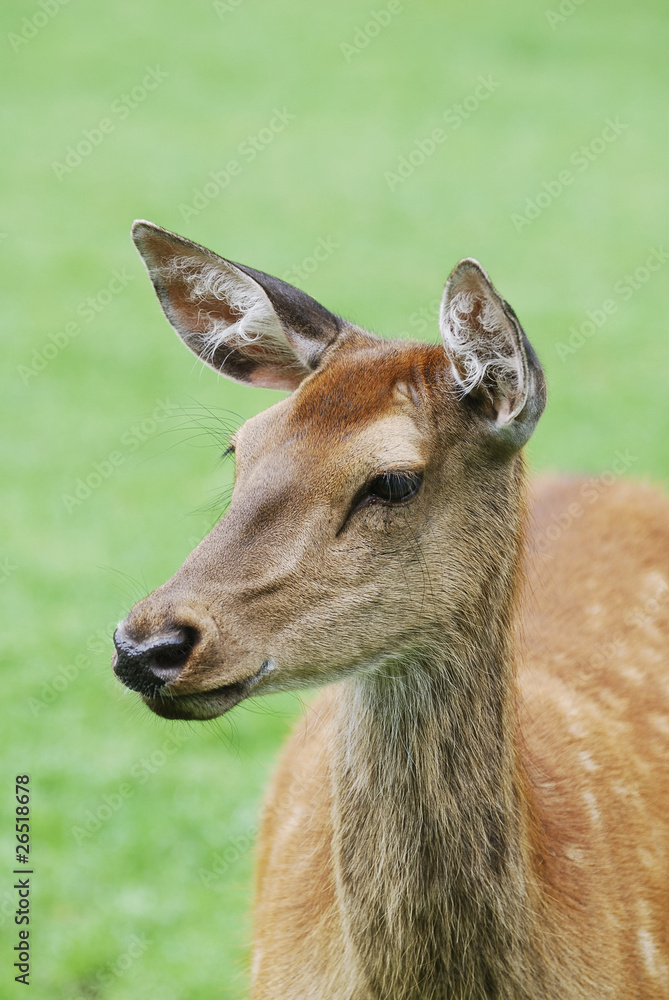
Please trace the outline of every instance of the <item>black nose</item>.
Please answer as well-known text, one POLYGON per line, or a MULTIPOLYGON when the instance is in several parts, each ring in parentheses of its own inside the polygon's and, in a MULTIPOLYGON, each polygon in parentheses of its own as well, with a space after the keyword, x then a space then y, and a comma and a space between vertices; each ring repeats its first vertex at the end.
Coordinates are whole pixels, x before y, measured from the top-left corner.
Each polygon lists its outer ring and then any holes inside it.
POLYGON ((198 639, 197 631, 190 627, 172 627, 141 641, 131 636, 124 623, 120 624, 114 635, 114 642, 116 649, 116 655, 112 664, 114 672, 127 687, 148 697, 155 697, 165 685, 173 682, 177 679, 198 639))

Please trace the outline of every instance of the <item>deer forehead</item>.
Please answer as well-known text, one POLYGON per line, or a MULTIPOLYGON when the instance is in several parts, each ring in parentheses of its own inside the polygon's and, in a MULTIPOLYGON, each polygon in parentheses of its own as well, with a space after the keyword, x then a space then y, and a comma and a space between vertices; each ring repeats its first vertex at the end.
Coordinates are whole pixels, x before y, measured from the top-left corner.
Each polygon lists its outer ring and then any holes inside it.
POLYGON ((247 421, 235 436, 235 442, 249 459, 272 452, 287 459, 300 454, 304 460, 322 462, 325 456, 369 457, 370 462, 418 462, 421 457, 417 452, 420 435, 418 427, 425 425, 425 366, 437 358, 443 368, 441 351, 425 345, 393 345, 379 342, 373 349, 342 349, 324 367, 305 379, 292 395, 247 421))
POLYGON ((410 410, 412 406, 407 397, 398 391, 395 395, 396 408, 377 418, 371 416, 364 422, 356 421, 353 426, 323 423, 314 427, 308 435, 295 426, 282 403, 249 420, 235 435, 235 445, 240 457, 240 469, 251 469, 260 465, 274 468, 283 482, 289 481, 291 477, 299 475, 302 481, 311 481, 314 485, 341 482, 355 486, 359 478, 393 469, 418 469, 424 464, 426 455, 423 436, 410 410))

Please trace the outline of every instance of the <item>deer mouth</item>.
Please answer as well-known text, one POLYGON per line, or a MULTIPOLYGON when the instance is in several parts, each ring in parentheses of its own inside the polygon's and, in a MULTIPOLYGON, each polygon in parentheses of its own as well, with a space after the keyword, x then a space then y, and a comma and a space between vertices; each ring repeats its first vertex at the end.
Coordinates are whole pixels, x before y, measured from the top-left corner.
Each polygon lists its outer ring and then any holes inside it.
POLYGON ((174 720, 209 720, 223 715, 253 693, 259 682, 274 668, 271 660, 265 660, 257 672, 244 680, 203 691, 179 695, 171 694, 168 687, 153 696, 142 695, 142 700, 153 712, 163 718, 174 720))

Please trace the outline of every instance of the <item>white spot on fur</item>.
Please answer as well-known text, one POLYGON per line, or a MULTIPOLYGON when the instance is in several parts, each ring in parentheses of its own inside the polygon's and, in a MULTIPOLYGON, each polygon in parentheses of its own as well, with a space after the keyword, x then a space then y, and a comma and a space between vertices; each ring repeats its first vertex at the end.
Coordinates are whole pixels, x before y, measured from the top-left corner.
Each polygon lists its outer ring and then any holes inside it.
POLYGON ((656 864, 656 861, 652 853, 640 847, 638 854, 639 854, 639 858, 643 866, 647 868, 653 870, 656 864))
POLYGON ((640 953, 649 974, 660 981, 666 986, 669 978, 669 970, 666 964, 662 959, 662 953, 658 947, 658 943, 652 932, 652 909, 647 901, 641 900, 638 905, 638 920, 637 939, 640 953))
POLYGON ((580 751, 578 756, 584 770, 591 772, 599 769, 599 765, 595 763, 590 752, 588 751, 580 751))
POLYGON ((656 945, 653 937, 649 931, 644 928, 638 928, 637 935, 640 951, 648 972, 652 975, 657 975, 656 952, 656 945))
POLYGON ((649 593, 658 600, 669 597, 669 583, 664 575, 657 571, 651 571, 645 575, 644 582, 649 593))
POLYGON ((621 675, 635 684, 641 684, 645 679, 645 674, 634 666, 627 666, 620 670, 621 675))
POLYGON ((622 697, 608 687, 602 687, 599 692, 599 697, 611 710, 621 714, 625 712, 629 706, 628 699, 622 697))
MULTIPOLYGON (((584 739, 589 735, 587 729, 580 720, 575 719, 568 725, 568 731, 574 736, 580 739, 584 739)), ((574 715, 576 713, 570 713, 574 715)))
POLYGON ((585 791, 582 796, 591 819, 595 824, 599 824, 601 820, 601 813, 599 809, 596 797, 592 791, 585 791))
POLYGON ((648 647, 642 650, 642 652, 644 659, 652 663, 664 662, 664 656, 662 651, 648 647))
POLYGON ((669 736, 669 719, 668 717, 656 714, 651 717, 652 722, 656 729, 657 729, 666 736, 669 736))

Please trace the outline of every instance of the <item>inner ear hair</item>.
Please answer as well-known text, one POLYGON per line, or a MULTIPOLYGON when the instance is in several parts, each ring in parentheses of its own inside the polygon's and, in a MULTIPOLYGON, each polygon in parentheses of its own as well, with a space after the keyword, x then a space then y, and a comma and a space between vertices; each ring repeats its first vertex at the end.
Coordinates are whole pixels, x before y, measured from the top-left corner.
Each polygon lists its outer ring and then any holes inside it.
POLYGON ((456 267, 447 284, 440 313, 440 326, 446 352, 451 363, 455 386, 462 397, 484 398, 494 406, 496 418, 500 423, 507 423, 523 408, 527 396, 526 370, 520 338, 521 332, 515 315, 495 290, 483 268, 472 259, 465 259, 456 267))
POLYGON ((149 222, 138 219, 132 230, 133 241, 144 261, 165 314, 186 345, 207 364, 231 378, 256 385, 291 391, 320 364, 327 349, 341 334, 343 322, 306 294, 277 278, 221 257, 209 250, 149 222))
POLYGON ((211 364, 215 364, 217 356, 226 347, 232 349, 255 344, 262 345, 262 354, 271 356, 277 362, 300 368, 299 363, 267 295, 261 286, 236 266, 222 259, 213 262, 191 256, 175 256, 164 261, 159 271, 167 284, 183 282, 185 294, 194 308, 193 327, 189 335, 197 335, 200 345, 198 353, 211 364))
POLYGON ((466 257, 455 267, 446 284, 440 311, 440 329, 455 389, 458 395, 476 407, 490 430, 498 436, 503 432, 504 439, 515 449, 521 447, 529 438, 545 405, 545 379, 537 357, 525 335, 514 311, 495 289, 486 272, 476 260, 466 257))

